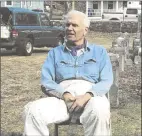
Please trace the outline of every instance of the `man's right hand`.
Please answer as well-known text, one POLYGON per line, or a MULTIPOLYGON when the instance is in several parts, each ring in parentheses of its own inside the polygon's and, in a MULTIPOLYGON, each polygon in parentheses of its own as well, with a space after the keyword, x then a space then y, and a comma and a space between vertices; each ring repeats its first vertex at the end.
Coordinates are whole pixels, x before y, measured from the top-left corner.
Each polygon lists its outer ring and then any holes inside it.
POLYGON ((76 99, 75 98, 71 93, 67 92, 66 91, 63 95, 63 97, 62 97, 66 104, 68 110, 70 113, 70 108, 71 108, 76 99))
POLYGON ((72 102, 76 100, 74 96, 70 93, 69 92, 65 92, 63 95, 63 100, 66 102, 72 102))

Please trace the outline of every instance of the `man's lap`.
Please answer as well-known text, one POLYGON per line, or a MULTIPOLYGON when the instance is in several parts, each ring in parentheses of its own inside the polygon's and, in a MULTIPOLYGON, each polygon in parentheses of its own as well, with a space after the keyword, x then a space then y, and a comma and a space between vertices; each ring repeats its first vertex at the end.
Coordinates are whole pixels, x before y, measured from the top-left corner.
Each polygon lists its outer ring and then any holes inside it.
MULTIPOLYGON (((44 98, 31 102, 25 106, 26 111, 27 110, 25 114, 29 113, 28 112, 34 116, 39 117, 47 123, 45 124, 56 123, 62 122, 69 119, 69 115, 64 101, 60 99, 53 97, 46 97, 48 98, 44 98)), ((84 110, 82 114, 82 116, 89 116, 89 112, 96 112, 101 110, 101 112, 109 112, 109 103, 106 97, 105 96, 101 97, 99 96, 95 96, 90 99, 84 108, 84 110)))

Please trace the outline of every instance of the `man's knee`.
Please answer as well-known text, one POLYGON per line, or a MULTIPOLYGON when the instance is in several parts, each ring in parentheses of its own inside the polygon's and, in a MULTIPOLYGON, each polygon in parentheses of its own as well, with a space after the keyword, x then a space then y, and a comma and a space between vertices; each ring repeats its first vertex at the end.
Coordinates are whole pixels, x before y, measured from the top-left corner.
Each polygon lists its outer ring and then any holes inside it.
POLYGON ((101 119, 102 118, 106 118, 110 117, 110 105, 108 99, 105 97, 95 96, 97 97, 92 97, 89 101, 87 105, 88 110, 90 110, 91 115, 89 116, 93 116, 101 119))
POLYGON ((43 107, 46 103, 46 98, 42 98, 44 99, 35 100, 37 101, 30 102, 24 106, 23 117, 25 120, 25 117, 30 115, 35 116, 35 114, 39 114, 37 113, 41 110, 39 109, 43 109, 46 107, 43 108, 43 107))
POLYGON ((64 101, 58 99, 54 97, 50 97, 46 98, 43 98, 29 103, 24 107, 23 116, 24 121, 27 118, 25 117, 32 118, 34 117, 35 119, 46 120, 44 119, 48 120, 48 122, 55 119, 56 116, 57 118, 57 115, 62 117, 64 113, 66 116, 67 112, 67 109, 65 104, 64 101), (59 113, 57 114, 59 107, 61 107, 61 109, 59 113))
POLYGON ((29 103, 25 105, 22 113, 22 119, 25 120, 27 115, 29 114, 32 106, 33 102, 29 102, 29 103))

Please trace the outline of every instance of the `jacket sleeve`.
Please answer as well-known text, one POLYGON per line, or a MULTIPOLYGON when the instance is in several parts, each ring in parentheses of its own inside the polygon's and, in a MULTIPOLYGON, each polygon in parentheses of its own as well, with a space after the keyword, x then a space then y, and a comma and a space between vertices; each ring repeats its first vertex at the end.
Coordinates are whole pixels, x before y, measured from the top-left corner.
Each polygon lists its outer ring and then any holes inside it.
POLYGON ((55 62, 54 51, 53 49, 49 51, 48 54, 48 55, 42 67, 41 74, 41 88, 44 93, 49 96, 54 96, 58 98, 61 98, 64 92, 65 92, 63 88, 62 89, 61 85, 57 84, 55 81, 55 62))
POLYGON ((100 68, 99 73, 99 82, 93 85, 91 91, 90 91, 94 96, 97 95, 101 96, 106 94, 110 89, 110 88, 113 83, 113 74, 112 65, 110 59, 110 57, 109 57, 107 52, 106 49, 103 49, 100 61, 99 70, 100 68))

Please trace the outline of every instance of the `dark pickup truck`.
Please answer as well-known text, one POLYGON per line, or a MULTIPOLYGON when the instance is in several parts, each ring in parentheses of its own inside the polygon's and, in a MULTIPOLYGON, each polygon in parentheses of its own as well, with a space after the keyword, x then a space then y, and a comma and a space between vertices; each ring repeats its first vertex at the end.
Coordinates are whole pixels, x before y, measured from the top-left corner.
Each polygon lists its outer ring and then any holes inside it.
POLYGON ((0 7, 0 21, 1 26, 0 41, 0 47, 9 50, 13 50, 11 49, 16 48, 16 51, 18 55, 30 56, 31 55, 33 51, 33 47, 39 47, 37 48, 44 47, 54 47, 64 42, 64 28, 62 27, 53 26, 53 24, 45 13, 32 11, 27 9, 11 7, 0 7))

